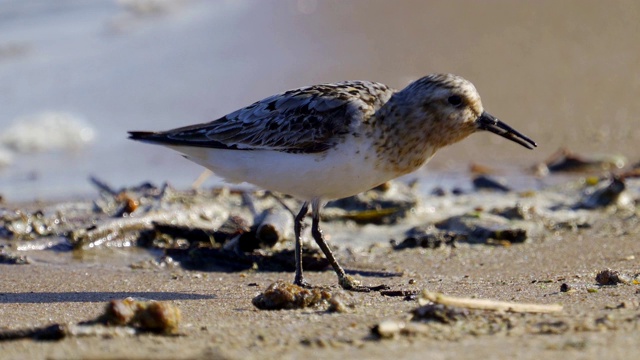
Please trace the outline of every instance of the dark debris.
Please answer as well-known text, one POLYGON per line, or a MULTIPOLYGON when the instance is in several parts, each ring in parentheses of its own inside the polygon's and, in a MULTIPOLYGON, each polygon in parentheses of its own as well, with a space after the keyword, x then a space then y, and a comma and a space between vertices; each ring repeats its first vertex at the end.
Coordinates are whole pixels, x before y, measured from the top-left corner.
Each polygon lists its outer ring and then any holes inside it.
POLYGON ((0 249, 0 264, 19 265, 23 265, 30 264, 32 260, 28 257, 24 255, 17 255, 9 252, 3 249, 0 249))
POLYGON ((595 278, 596 282, 600 285, 607 285, 628 284, 631 282, 631 279, 627 276, 617 271, 609 269, 604 269, 606 270, 601 271, 597 274, 595 278))
POLYGON ((413 321, 436 321, 445 324, 450 324, 469 317, 470 313, 468 309, 446 306, 441 304, 427 304, 413 310, 413 321))
POLYGON ((487 175, 481 175, 474 177, 473 182, 475 190, 490 190, 504 192, 508 192, 512 189, 508 187, 503 180, 496 179, 487 175))
POLYGON ((394 250, 399 250, 418 247, 434 249, 446 246, 455 246, 456 242, 467 241, 467 235, 451 231, 444 231, 436 229, 431 226, 427 227, 415 227, 407 231, 405 239, 400 243, 393 246, 394 250))

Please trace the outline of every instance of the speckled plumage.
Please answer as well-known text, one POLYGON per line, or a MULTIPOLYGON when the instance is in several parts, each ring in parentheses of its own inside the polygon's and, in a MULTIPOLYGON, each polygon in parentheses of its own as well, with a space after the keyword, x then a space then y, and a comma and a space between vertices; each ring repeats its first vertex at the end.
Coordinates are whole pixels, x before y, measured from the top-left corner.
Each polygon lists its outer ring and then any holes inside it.
MULTIPOLYGON (((529 148, 536 146, 533 141, 485 112, 480 97, 473 84, 459 76, 448 74, 433 74, 415 81, 399 92, 380 83, 365 81, 350 81, 299 88, 266 98, 211 122, 160 132, 130 132, 132 139, 165 145, 176 150, 231 182, 245 181, 267 189, 294 195, 306 201, 301 214, 306 212, 306 204, 313 203, 315 229, 322 200, 341 198, 359 193, 389 180, 416 170, 427 162, 438 149, 461 140, 478 130, 488 130, 529 148)), ((336 261, 334 266, 342 284, 349 283, 336 261)), ((303 283, 301 265, 296 273, 296 283, 303 283)), ((314 236, 321 247, 323 242, 319 230, 314 236)), ((323 248, 326 256, 331 260, 330 251, 323 248)), ((298 222, 303 221, 299 213, 298 222)))
POLYGON ((176 145, 196 146, 226 149, 282 151, 292 153, 317 153, 326 151, 350 134, 357 132, 361 122, 369 122, 376 111, 385 104, 395 91, 383 84, 363 81, 348 81, 339 83, 318 85, 294 89, 269 97, 208 123, 180 128, 161 133, 167 142, 176 145))

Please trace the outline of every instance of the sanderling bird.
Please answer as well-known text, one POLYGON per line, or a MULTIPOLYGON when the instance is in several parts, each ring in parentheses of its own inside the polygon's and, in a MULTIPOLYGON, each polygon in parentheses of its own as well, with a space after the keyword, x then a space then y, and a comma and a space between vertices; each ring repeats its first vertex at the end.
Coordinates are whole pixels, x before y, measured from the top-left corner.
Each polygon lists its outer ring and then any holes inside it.
POLYGON ((381 83, 366 81, 349 81, 298 88, 268 97, 211 122, 159 132, 129 132, 131 139, 164 145, 181 153, 187 158, 209 169, 229 182, 247 182, 268 190, 289 194, 304 201, 301 209, 295 218, 295 285, 307 285, 302 272, 301 228, 310 203, 312 207, 312 236, 334 269, 343 288, 353 290, 368 290, 343 270, 332 253, 319 227, 321 209, 325 201, 354 195, 420 168, 441 148, 459 141, 475 132, 487 130, 531 149, 537 146, 535 142, 485 111, 478 92, 472 83, 459 76, 448 74, 432 74, 415 81, 399 92, 381 83))

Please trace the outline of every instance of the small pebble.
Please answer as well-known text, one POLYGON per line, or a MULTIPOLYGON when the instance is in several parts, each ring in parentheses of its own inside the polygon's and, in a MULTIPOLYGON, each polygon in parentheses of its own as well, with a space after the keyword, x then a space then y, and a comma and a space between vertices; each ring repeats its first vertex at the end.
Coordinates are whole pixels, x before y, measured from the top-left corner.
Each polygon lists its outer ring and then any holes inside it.
POLYGON ((380 336, 382 338, 392 338, 399 334, 406 326, 404 322, 396 320, 383 320, 378 324, 373 327, 372 332, 376 335, 380 336))
POLYGON ((177 332, 179 323, 181 318, 181 312, 177 307, 167 302, 145 301, 139 301, 129 297, 121 300, 113 300, 107 304, 105 311, 101 318, 103 322, 110 325, 125 326, 130 326, 140 330, 168 334, 177 332))

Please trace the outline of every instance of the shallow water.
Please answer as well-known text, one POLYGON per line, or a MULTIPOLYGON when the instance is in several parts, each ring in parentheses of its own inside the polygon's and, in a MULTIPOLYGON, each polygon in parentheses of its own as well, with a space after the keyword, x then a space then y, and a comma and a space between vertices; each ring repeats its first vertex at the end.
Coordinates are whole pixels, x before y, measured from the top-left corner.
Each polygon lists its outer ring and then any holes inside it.
MULTIPOLYGON (((438 154, 427 168, 432 185, 467 181, 460 178, 469 162, 520 170, 544 159, 562 145, 583 153, 620 153, 637 162, 640 103, 636 99, 640 89, 640 51, 638 47, 640 4, 632 1, 607 2, 589 1, 482 1, 452 1, 435 3, 416 1, 243 1, 166 0, 153 2, 9 0, 0 3, 0 126, 5 129, 21 117, 52 111, 67 113, 85 121, 95 133, 94 142, 84 147, 23 154, 0 148, 9 164, 0 168, 0 194, 8 201, 64 198, 95 193, 87 178, 93 174, 117 188, 146 181, 167 182, 186 188, 203 170, 171 151, 126 140, 126 131, 163 129, 212 120, 256 100, 293 87, 349 79, 377 80, 398 88, 431 72, 454 72, 472 80, 481 93, 486 109, 537 141, 541 147, 532 152, 488 134, 477 135, 438 154), (162 7, 146 12, 123 4, 156 3, 162 7)), ((218 180, 211 178, 205 185, 213 185, 218 180)))

